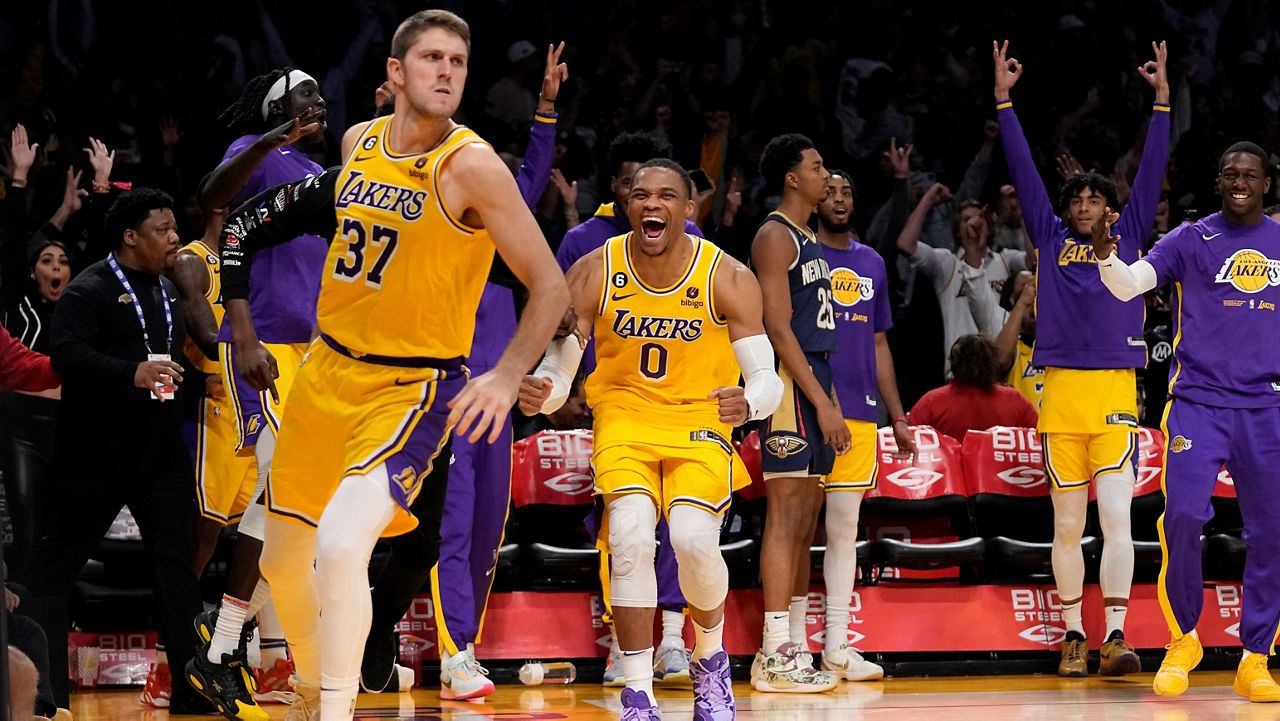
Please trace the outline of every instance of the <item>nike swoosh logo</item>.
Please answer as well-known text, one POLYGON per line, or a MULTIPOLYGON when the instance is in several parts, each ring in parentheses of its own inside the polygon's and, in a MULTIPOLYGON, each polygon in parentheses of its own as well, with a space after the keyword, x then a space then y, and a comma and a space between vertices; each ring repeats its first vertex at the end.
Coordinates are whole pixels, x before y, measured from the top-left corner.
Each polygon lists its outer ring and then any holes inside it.
POLYGON ((367 156, 358 156, 353 159, 353 162, 361 162, 377 157, 374 155, 369 155, 367 156))
POLYGON ((1202 235, 1203 240, 1209 241, 1217 237, 1222 234, 1220 231, 1219 233, 1215 233, 1211 235, 1202 235))
POLYGON ((620 295, 615 293, 611 295, 611 300, 615 302, 624 300, 628 298, 632 297, 636 295, 636 293, 632 293, 624 295, 620 295))
POLYGON ((396 378, 393 382, 395 386, 404 386, 411 385, 415 384, 419 382, 414 380, 404 381, 400 378, 396 378))

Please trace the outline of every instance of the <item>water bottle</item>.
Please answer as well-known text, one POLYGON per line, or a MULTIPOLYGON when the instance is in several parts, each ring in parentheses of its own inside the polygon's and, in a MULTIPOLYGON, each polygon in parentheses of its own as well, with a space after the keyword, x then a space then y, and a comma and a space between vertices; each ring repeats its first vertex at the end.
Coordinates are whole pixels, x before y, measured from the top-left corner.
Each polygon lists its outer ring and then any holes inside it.
POLYGON ((532 662, 524 664, 519 671, 519 678, 522 684, 529 686, 546 684, 570 684, 576 679, 576 668, 571 662, 556 662, 548 663, 532 662))

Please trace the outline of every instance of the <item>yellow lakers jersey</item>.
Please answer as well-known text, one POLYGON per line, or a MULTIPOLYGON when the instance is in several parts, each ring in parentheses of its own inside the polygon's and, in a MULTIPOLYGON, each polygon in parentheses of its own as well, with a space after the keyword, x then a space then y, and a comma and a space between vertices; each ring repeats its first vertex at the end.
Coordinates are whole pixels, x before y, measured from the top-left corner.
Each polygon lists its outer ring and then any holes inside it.
POLYGON ((1015 359, 1006 380, 1007 384, 1019 391, 1038 411, 1040 410, 1045 372, 1044 368, 1033 366, 1032 361, 1033 348, 1022 340, 1017 340, 1015 359))
MULTIPOLYGON (((202 260, 208 275, 208 288, 205 294, 205 299, 211 306, 216 325, 220 327, 224 316, 222 300, 220 275, 221 269, 219 254, 200 240, 195 240, 182 247, 179 252, 191 254, 202 260)), ((184 345, 185 356, 202 372, 208 374, 219 374, 221 366, 217 359, 208 359, 192 340, 189 332, 184 345)))
POLYGON ((668 288, 655 288, 639 277, 629 261, 628 234, 611 238, 605 245, 602 295, 594 325, 596 367, 586 381, 587 400, 595 417, 595 444, 598 449, 616 442, 641 441, 662 445, 686 445, 699 430, 712 430, 727 438, 731 429, 719 421, 718 401, 707 396, 718 387, 736 385, 740 372, 730 341, 727 324, 718 316, 712 291, 712 279, 725 254, 706 239, 688 237, 695 246, 686 272, 678 282, 668 288))
POLYGON ((434 149, 422 154, 400 155, 386 145, 392 115, 370 121, 343 167, 336 188, 337 232, 327 255, 317 307, 318 329, 355 352, 400 357, 454 358, 467 355, 471 347, 478 305, 493 258, 494 246, 486 230, 468 227, 442 203, 439 172, 446 159, 464 145, 485 142, 467 127, 456 125, 434 149))

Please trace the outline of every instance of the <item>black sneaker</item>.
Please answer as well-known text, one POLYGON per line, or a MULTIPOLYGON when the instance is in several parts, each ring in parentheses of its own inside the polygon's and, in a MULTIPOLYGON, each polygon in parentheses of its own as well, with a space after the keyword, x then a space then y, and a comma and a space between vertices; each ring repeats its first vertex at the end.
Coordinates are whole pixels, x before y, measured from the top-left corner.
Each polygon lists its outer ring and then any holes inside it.
POLYGON ((256 686, 252 672, 248 667, 242 650, 222 655, 222 663, 216 664, 207 660, 206 651, 200 650, 186 665, 186 677, 191 686, 214 705, 219 713, 227 719, 245 721, 268 721, 268 714, 253 700, 256 686))
MULTIPOLYGON (((210 644, 216 629, 218 617, 218 608, 204 611, 197 615, 193 622, 197 636, 198 644, 206 647, 210 644)), ((246 650, 248 644, 257 628, 257 622, 256 618, 251 618, 243 625, 239 642, 239 647, 242 651, 246 650)))
POLYGON ((362 692, 377 693, 398 691, 398 677, 395 671, 395 664, 399 654, 399 632, 394 626, 383 632, 371 630, 365 646, 362 661, 360 683, 362 692))

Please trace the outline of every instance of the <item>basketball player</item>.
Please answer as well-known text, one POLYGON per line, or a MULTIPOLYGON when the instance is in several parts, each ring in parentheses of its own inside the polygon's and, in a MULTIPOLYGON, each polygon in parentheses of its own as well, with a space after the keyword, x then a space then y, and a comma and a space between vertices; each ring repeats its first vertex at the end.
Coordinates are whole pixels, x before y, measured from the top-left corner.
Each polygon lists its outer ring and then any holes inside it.
MULTIPOLYGON (((226 308, 217 336, 223 388, 236 423, 233 452, 251 457, 257 466, 253 499, 241 520, 226 589, 217 610, 203 613, 196 621, 197 634, 208 649, 198 656, 191 673, 205 676, 203 687, 235 690, 233 679, 242 678, 247 689, 265 700, 273 693, 288 692, 288 679, 293 672, 267 584, 261 581, 258 567, 265 510, 260 499, 271 461, 285 401, 313 328, 320 272, 326 247, 324 238, 311 236, 267 252, 252 283, 250 305, 243 309, 226 308), (257 617, 261 639, 262 686, 236 671, 246 664, 242 647, 245 621, 257 617), (260 380, 267 372, 278 376, 270 389, 260 380)), ((230 129, 244 133, 229 146, 222 163, 202 181, 197 196, 204 210, 238 206, 246 199, 281 183, 300 180, 323 170, 302 152, 303 147, 322 142, 325 104, 315 80, 301 70, 274 70, 247 83, 241 97, 220 116, 230 129)), ((222 707, 234 708, 235 700, 224 697, 222 707)))
POLYGON ((672 546, 679 560, 681 588, 689 604, 696 639, 693 652, 694 718, 721 721, 735 718, 728 657, 722 643, 728 571, 719 549, 720 525, 733 490, 747 483, 729 441, 733 426, 769 415, 777 406, 782 390, 761 320, 760 293, 752 273, 707 240, 686 235, 682 222, 694 209, 692 179, 678 164, 664 158, 643 163, 633 179, 627 208, 633 232, 614 237, 576 262, 568 273, 575 308, 597 310, 578 319, 578 334, 557 342, 522 389, 521 405, 526 414, 554 412, 565 401, 588 338, 596 336, 597 369, 587 378, 586 391, 593 414, 595 493, 604 497, 606 534, 612 558, 610 589, 626 684, 621 696, 623 721, 646 721, 662 718, 653 696, 653 615, 658 602, 654 558, 658 512, 668 518, 672 546), (740 371, 746 379, 745 391, 736 385, 740 371))
POLYGON ((1172 313, 1176 326, 1169 396, 1163 423, 1168 440, 1163 488, 1167 503, 1158 527, 1164 552, 1157 594, 1173 639, 1153 683, 1156 694, 1174 696, 1186 692, 1189 673, 1204 655, 1195 629, 1203 604, 1200 534, 1212 514, 1210 499, 1219 469, 1225 464, 1235 482, 1247 545, 1240 636, 1244 649, 1232 689, 1252 702, 1280 702, 1280 688, 1266 670, 1280 621, 1280 509, 1274 501, 1277 488, 1275 469, 1280 466, 1280 376, 1276 371, 1274 340, 1280 337, 1280 258, 1280 224, 1263 215, 1264 197, 1271 187, 1269 154, 1251 142, 1234 143, 1221 157, 1217 182, 1222 211, 1175 229, 1159 240, 1145 259, 1128 263, 1119 256, 1124 244, 1141 243, 1146 234, 1126 237, 1118 215, 1107 209, 1093 227, 1093 247, 1103 284, 1118 298, 1128 301, 1161 284, 1175 283, 1172 313))
MULTIPOLYGON (((1038 263, 1036 337, 1032 364, 1045 368, 1039 425, 1055 514, 1052 562, 1067 633, 1061 649, 1059 676, 1086 676, 1088 646, 1080 614, 1085 567, 1081 547, 1091 481, 1096 483, 1099 516, 1105 541, 1099 579, 1106 609, 1106 634, 1099 656, 1099 674, 1120 675, 1139 671, 1139 660, 1123 631, 1133 573, 1133 548, 1130 524, 1138 420, 1135 369, 1146 365, 1142 301, 1118 302, 1103 288, 1092 266, 1097 263, 1086 240, 1104 206, 1116 207, 1114 186, 1097 172, 1069 177, 1062 189, 1062 217, 1055 214, 1008 96, 1024 67, 1007 55, 1007 42, 993 45, 996 107, 1010 173, 1022 210, 1026 230, 1041 259, 1038 263)), ((1152 43, 1156 58, 1139 68, 1139 75, 1155 89, 1155 104, 1147 133, 1142 160, 1119 225, 1125 238, 1146 238, 1152 227, 1167 162, 1170 117, 1165 45, 1152 43)), ((1142 244, 1131 241, 1119 250, 1129 263, 1139 258, 1142 244)))
POLYGON ((407 510, 452 428, 471 441, 497 441, 506 412, 514 405, 525 370, 535 363, 568 307, 569 291, 505 164, 476 134, 453 122, 467 74, 470 31, 464 20, 446 11, 428 9, 404 20, 393 37, 386 71, 395 91, 395 113, 371 122, 360 131, 345 166, 271 192, 266 205, 239 212, 223 245, 224 291, 229 307, 245 305, 252 253, 307 231, 335 238, 325 262, 317 308, 318 331, 296 383, 266 492, 268 511, 262 569, 281 601, 278 606, 297 668, 299 700, 290 708, 290 718, 352 719, 362 651, 371 620, 366 568, 376 539, 410 531, 417 522, 407 510), (529 292, 529 302, 506 350, 494 369, 468 381, 463 356, 471 347, 477 308, 495 248, 529 292))
POLYGON ((766 421, 762 430, 762 468, 770 492, 761 556, 765 617, 761 651, 752 667, 752 681, 756 690, 805 693, 827 691, 838 684, 834 675, 815 670, 808 652, 803 619, 809 582, 810 548, 823 498, 822 478, 831 472, 835 456, 849 451, 851 436, 832 389, 829 355, 837 349, 835 315, 829 269, 818 240, 805 224, 827 192, 829 174, 811 140, 799 134, 784 134, 769 141, 762 154, 760 168, 768 187, 781 189, 781 204, 762 224, 752 245, 752 262, 764 298, 764 324, 781 365, 779 374, 786 389, 778 412, 766 421))
POLYGON ((826 617, 822 669, 848 681, 876 680, 883 677, 883 668, 864 659, 849 643, 850 610, 857 568, 856 547, 860 506, 865 492, 876 487, 878 466, 877 395, 883 400, 890 416, 900 459, 914 455, 915 444, 900 401, 886 332, 892 325, 886 266, 878 252, 858 241, 851 229, 856 194, 849 173, 831 169, 825 198, 818 204, 818 238, 831 273, 832 298, 838 345, 831 357, 834 386, 851 439, 850 451, 836 459, 824 486, 826 498, 824 577, 826 588, 826 617))

